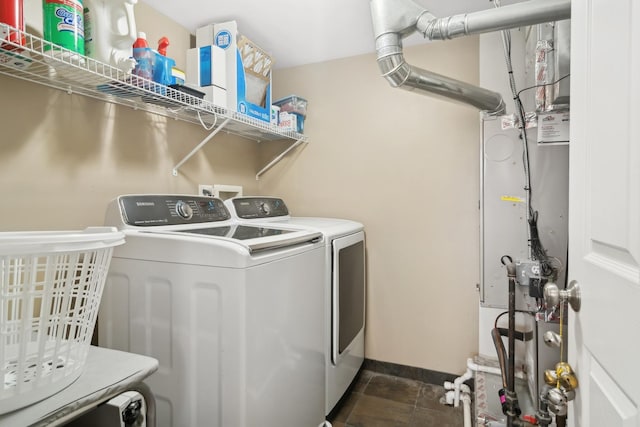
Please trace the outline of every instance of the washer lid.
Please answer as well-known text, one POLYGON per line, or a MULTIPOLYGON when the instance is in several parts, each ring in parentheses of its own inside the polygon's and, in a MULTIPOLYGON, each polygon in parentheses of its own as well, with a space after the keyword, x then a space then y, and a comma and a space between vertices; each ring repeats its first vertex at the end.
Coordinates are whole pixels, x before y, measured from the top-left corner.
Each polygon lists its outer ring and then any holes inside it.
POLYGON ((281 248, 309 242, 316 242, 322 239, 322 233, 316 231, 287 229, 268 226, 238 225, 228 225, 224 226, 176 230, 170 231, 162 231, 159 233, 182 234, 196 234, 205 238, 220 239, 232 241, 245 247, 251 254, 257 251, 281 248))

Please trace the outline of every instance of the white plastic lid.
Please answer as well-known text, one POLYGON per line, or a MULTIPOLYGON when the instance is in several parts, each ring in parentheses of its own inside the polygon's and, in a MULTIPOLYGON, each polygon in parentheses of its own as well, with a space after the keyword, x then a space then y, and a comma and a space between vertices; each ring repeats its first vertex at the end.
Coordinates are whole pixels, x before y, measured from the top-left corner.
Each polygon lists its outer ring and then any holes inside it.
POLYGON ((39 254, 76 251, 94 250, 117 246, 125 243, 124 234, 113 227, 89 227, 84 230, 76 231, 38 231, 16 232, 0 232, 0 256, 12 255, 39 254))
POLYGON ((147 40, 146 39, 146 33, 144 32, 138 32, 138 38, 143 39, 147 40))

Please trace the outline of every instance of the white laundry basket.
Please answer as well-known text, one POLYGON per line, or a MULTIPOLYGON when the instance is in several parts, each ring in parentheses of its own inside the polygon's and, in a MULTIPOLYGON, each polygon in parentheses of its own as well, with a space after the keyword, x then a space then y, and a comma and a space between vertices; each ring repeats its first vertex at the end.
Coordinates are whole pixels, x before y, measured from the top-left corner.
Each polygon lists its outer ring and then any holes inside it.
POLYGON ((79 377, 84 367, 114 246, 124 243, 124 235, 111 227, 94 227, 79 231, 49 232, 0 232, 0 365, 3 383, 0 387, 0 414, 15 410, 51 396, 69 385, 79 377))

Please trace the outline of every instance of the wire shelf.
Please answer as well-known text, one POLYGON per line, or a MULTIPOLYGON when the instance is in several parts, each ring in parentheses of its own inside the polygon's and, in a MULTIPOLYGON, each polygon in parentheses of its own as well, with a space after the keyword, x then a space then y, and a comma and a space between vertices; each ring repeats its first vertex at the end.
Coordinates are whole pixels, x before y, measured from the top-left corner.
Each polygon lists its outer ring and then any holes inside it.
POLYGON ((13 27, 0 23, 0 74, 40 84, 46 86, 116 104, 122 105, 179 120, 201 125, 210 131, 225 122, 225 131, 254 141, 265 141, 282 139, 307 140, 305 136, 295 132, 283 130, 272 124, 258 120, 213 104, 185 92, 125 72, 102 62, 83 56, 13 27))

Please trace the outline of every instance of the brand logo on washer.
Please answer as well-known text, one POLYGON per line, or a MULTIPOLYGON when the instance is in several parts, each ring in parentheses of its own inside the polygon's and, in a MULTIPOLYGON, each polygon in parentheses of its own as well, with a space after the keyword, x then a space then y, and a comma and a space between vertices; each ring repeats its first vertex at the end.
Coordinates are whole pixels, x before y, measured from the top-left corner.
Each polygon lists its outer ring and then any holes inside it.
POLYGON ((155 203, 153 202, 136 202, 136 206, 140 207, 144 207, 147 206, 151 207, 155 206, 155 203))

